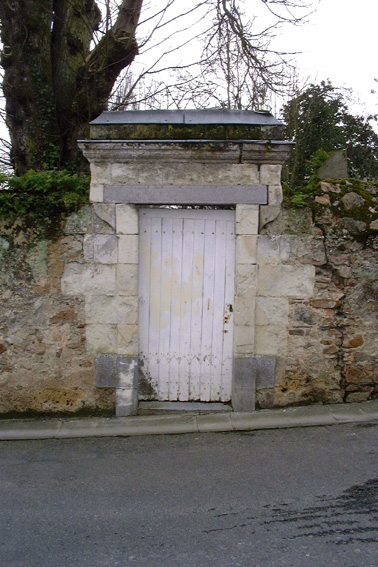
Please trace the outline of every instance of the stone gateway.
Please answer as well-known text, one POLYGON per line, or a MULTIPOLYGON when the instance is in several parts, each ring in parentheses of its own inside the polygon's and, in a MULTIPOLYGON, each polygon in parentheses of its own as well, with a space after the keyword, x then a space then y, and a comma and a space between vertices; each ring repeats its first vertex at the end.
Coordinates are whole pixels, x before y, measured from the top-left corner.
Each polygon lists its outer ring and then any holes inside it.
POLYGON ((92 167, 91 201, 103 217, 115 217, 115 228, 112 234, 95 233, 85 238, 83 251, 88 263, 67 265, 62 282, 64 294, 85 293, 87 346, 96 356, 96 377, 98 387, 116 387, 117 415, 129 415, 137 410, 138 400, 230 402, 235 411, 254 411, 256 388, 274 387, 276 358, 284 355, 289 297, 305 298, 313 295, 315 267, 292 264, 284 251, 274 251, 259 235, 259 226, 278 215, 282 199, 280 176, 282 164, 290 149, 290 144, 279 139, 279 123, 268 113, 229 111, 163 111, 103 113, 92 125, 92 139, 80 142, 80 146, 92 167))
POLYGON ((91 138, 78 143, 91 165, 90 203, 68 218, 55 238, 40 237, 29 227, 2 225, 0 240, 0 289, 2 304, 0 323, 0 414, 115 414, 125 416, 159 407, 201 410, 244 411, 298 404, 351 402, 372 399, 378 395, 377 270, 378 184, 356 180, 322 181, 311 207, 297 209, 282 205, 281 169, 292 145, 281 139, 281 125, 271 114, 241 111, 131 111, 104 113, 91 124, 91 138))

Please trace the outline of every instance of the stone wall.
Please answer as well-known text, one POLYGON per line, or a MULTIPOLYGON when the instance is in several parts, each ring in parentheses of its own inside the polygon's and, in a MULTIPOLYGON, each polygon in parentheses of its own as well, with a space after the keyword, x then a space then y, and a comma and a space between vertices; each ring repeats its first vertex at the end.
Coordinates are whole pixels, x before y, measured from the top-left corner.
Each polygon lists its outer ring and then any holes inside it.
POLYGON ((61 280, 65 264, 74 261, 81 265, 83 261, 83 235, 92 230, 92 206, 87 206, 68 220, 64 233, 52 240, 48 240, 37 235, 34 230, 15 225, 6 228, 3 222, 0 231, 0 385, 1 389, 0 414, 5 415, 44 413, 84 414, 89 413, 114 413, 114 391, 95 388, 93 355, 87 351, 84 303, 82 296, 62 293, 61 280))
POLYGON ((315 287, 311 297, 304 299, 289 297, 279 312, 273 315, 277 321, 287 316, 287 332, 282 334, 281 352, 277 362, 276 385, 274 389, 257 392, 257 405, 266 408, 291 404, 316 403, 334 403, 364 401, 376 397, 378 393, 378 243, 377 235, 378 191, 375 184, 345 181, 341 184, 322 182, 313 207, 300 209, 283 208, 277 219, 262 229, 265 249, 279 248, 282 263, 304 264, 315 269, 315 287))
MULTIPOLYGON (((323 183, 314 207, 301 209, 283 208, 279 215, 274 205, 260 209, 260 234, 257 233, 257 207, 241 205, 237 210, 238 258, 235 307, 236 354, 242 357, 249 354, 275 359, 275 387, 264 383, 264 373, 258 379, 257 406, 262 408, 311 403, 339 403, 371 399, 378 395, 377 351, 377 198, 376 187, 365 185, 361 192, 354 187, 323 183), (255 313, 255 323, 243 319, 246 312, 255 313)), ((1 297, 0 342, 1 387, 0 414, 7 415, 28 413, 115 413, 115 389, 96 388, 94 366, 97 353, 137 355, 136 315, 137 285, 136 210, 126 205, 96 203, 69 217, 61 234, 51 241, 40 237, 32 230, 19 227, 2 228, 0 234, 0 293, 1 297)))

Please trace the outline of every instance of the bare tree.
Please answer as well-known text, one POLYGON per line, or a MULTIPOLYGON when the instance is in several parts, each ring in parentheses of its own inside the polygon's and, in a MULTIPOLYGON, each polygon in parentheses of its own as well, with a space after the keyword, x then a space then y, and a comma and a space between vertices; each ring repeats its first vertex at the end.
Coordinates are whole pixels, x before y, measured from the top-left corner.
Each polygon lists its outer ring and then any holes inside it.
MULTIPOLYGON (((148 37, 147 50, 160 53, 159 57, 138 73, 129 69, 120 77, 110 102, 112 108, 162 108, 194 106, 198 108, 210 107, 223 108, 260 108, 270 104, 272 95, 285 92, 290 86, 294 70, 289 62, 293 54, 280 52, 272 48, 272 42, 283 25, 287 23, 298 25, 305 22, 309 14, 309 3, 300 0, 295 2, 279 1, 270 2, 262 0, 247 4, 234 0, 208 0, 192 5, 190 15, 199 14, 199 20, 190 29, 196 29, 196 35, 191 35, 189 41, 191 47, 195 41, 198 47, 191 58, 187 56, 188 42, 186 35, 183 43, 174 43, 174 66, 163 65, 170 53, 169 49, 158 51, 167 41, 153 43, 153 35, 172 23, 172 19, 167 22, 162 18, 148 37), (262 19, 265 25, 261 26, 259 18, 255 17, 251 7, 266 6, 269 18, 262 19), (181 48, 186 48, 186 58, 180 60, 181 48), (299 9, 303 10, 302 15, 297 14, 299 9)), ((143 47, 140 54, 143 58, 143 47)))
POLYGON ((116 105, 137 104, 142 89, 144 96, 164 97, 167 105, 256 106, 263 100, 268 89, 277 90, 282 81, 286 55, 270 49, 270 40, 282 24, 290 22, 296 25, 301 21, 309 4, 309 0, 254 0, 252 5, 263 5, 275 20, 265 28, 255 33, 254 20, 242 10, 243 0, 189 0, 184 6, 176 0, 167 0, 157 5, 141 0, 104 0, 100 3, 93 0, 1 0, 0 11, 2 48, 1 63, 4 73, 2 86, 6 102, 6 122, 10 132, 12 164, 19 174, 30 168, 51 167, 77 167, 78 154, 76 140, 87 135, 88 122, 105 109, 112 92, 116 105), (138 69, 138 53, 151 62, 138 69), (122 88, 117 81, 124 69, 128 80, 122 88), (149 85, 145 77, 153 77, 149 85))

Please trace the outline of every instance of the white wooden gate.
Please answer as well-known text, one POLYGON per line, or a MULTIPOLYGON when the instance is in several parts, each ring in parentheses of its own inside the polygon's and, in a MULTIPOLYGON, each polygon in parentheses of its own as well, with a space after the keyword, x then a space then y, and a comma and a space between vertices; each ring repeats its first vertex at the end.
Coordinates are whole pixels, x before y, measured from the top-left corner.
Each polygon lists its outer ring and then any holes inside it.
POLYGON ((232 374, 234 277, 235 247, 235 212, 227 210, 159 209, 140 209, 139 303, 139 332, 140 398, 164 401, 229 401, 231 397, 232 374))

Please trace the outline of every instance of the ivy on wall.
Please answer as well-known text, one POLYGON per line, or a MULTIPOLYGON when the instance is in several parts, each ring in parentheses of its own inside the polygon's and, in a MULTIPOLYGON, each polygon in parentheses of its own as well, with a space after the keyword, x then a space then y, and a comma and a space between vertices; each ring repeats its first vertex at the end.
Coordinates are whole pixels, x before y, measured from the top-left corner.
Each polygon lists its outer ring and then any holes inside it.
POLYGON ((51 224, 61 220, 66 216, 77 210, 84 204, 88 202, 90 177, 81 177, 66 170, 54 170, 31 170, 22 176, 12 175, 0 172, 0 218, 4 220, 14 220, 18 218, 35 223, 46 224, 51 224))

